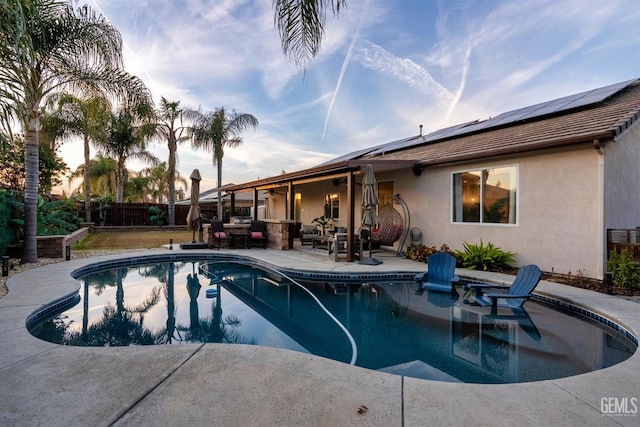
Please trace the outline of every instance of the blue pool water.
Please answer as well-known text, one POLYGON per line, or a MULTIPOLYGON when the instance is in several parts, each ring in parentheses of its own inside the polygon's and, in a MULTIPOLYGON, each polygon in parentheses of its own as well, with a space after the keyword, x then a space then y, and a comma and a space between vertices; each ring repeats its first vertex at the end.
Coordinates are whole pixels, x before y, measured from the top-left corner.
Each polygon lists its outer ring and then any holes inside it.
POLYGON ((526 312, 514 313, 509 310, 494 315, 464 299, 462 288, 454 294, 422 291, 411 281, 334 281, 320 280, 300 282, 300 286, 277 272, 242 263, 203 261, 193 262, 166 262, 115 268, 91 273, 81 278, 80 302, 55 316, 30 325, 31 332, 40 339, 68 345, 93 346, 149 345, 212 342, 270 346, 305 352, 364 367, 413 377, 473 383, 513 383, 564 377, 607 367, 625 360, 635 352, 637 346, 623 335, 598 323, 540 302, 530 301, 525 304, 526 312))

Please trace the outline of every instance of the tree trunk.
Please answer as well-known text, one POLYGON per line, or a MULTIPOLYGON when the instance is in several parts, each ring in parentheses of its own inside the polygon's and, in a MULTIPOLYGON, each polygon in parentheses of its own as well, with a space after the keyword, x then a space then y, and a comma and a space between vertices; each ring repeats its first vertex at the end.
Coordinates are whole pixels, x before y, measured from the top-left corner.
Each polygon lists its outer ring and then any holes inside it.
POLYGON ((221 193, 221 189, 222 169, 221 171, 222 165, 222 159, 216 159, 217 167, 217 188, 218 186, 217 193, 217 211, 218 219, 224 221, 223 215, 223 211, 221 193))
POLYGON ((38 129, 40 125, 38 117, 31 118, 25 135, 25 179, 24 228, 24 238, 22 262, 25 263, 37 262, 38 258, 37 249, 37 207, 38 201, 39 167, 38 134, 38 129))
POLYGON ((119 203, 123 202, 124 168, 124 162, 119 159, 118 162, 116 176, 116 202, 119 203))
POLYGON ((168 225, 171 226, 175 225, 175 183, 176 175, 175 171, 176 167, 176 151, 177 145, 175 135, 171 135, 169 139, 168 149, 169 147, 168 172, 168 225))
POLYGON ((91 195, 90 182, 90 152, 89 139, 87 133, 84 136, 84 202, 85 218, 85 222, 91 222, 91 216, 90 199, 91 195))

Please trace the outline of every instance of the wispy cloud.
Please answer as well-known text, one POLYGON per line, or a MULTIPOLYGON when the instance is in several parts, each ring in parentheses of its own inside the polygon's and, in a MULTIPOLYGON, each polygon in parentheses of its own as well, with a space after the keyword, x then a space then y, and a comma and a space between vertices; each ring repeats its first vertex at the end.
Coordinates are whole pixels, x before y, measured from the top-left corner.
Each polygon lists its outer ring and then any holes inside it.
POLYGON ((432 95, 445 107, 453 96, 451 92, 434 80, 431 74, 425 69, 410 59, 397 57, 379 46, 366 40, 362 40, 357 47, 356 52, 353 56, 353 60, 359 61, 364 67, 375 71, 383 75, 402 82, 420 92, 427 95, 432 95))
MULTIPOLYGON (((271 1, 243 0, 194 1, 186 0, 84 0, 99 8, 124 36, 126 67, 145 81, 157 100, 162 95, 188 105, 209 110, 221 105, 256 115, 260 121, 259 131, 244 134, 245 144, 225 153, 224 181, 234 182, 277 174, 317 164, 349 151, 418 133, 418 124, 425 124, 425 131, 467 121, 637 76, 640 39, 634 36, 640 23, 640 11, 635 0, 561 0, 478 1, 444 0, 425 2, 351 1, 338 19, 328 15, 326 34, 319 57, 308 67, 306 76, 282 54, 271 1)), ((204 176, 216 176, 209 154, 191 151, 188 145, 179 148, 180 169, 187 171, 199 166, 204 176)), ((74 169, 79 150, 64 147, 66 159, 74 169)), ((166 143, 153 148, 159 157, 166 158, 166 143)))
POLYGON ((343 78, 353 55, 354 47, 358 38, 362 24, 367 14, 369 0, 367 0, 361 13, 357 29, 354 34, 342 64, 336 86, 327 110, 321 139, 324 140, 329 120, 333 106, 338 95, 343 78))

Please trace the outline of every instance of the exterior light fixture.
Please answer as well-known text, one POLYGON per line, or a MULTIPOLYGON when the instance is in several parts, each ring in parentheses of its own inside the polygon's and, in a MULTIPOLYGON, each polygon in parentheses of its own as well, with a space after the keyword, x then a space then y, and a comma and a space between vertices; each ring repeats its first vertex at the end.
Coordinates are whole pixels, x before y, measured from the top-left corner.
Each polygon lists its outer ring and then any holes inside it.
POLYGON ((9 256, 2 256, 2 275, 3 277, 7 277, 9 273, 9 256))

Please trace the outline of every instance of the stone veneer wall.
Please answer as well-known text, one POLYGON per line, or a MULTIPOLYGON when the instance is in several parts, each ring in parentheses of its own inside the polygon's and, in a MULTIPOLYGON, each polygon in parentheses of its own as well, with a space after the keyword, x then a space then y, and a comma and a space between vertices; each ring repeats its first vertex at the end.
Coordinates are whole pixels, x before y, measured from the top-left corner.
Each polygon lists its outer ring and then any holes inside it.
POLYGON ((288 250, 293 248, 291 246, 292 242, 292 235, 290 232, 290 226, 295 222, 286 220, 268 220, 267 218, 266 222, 268 246, 270 248, 281 250, 288 250))

